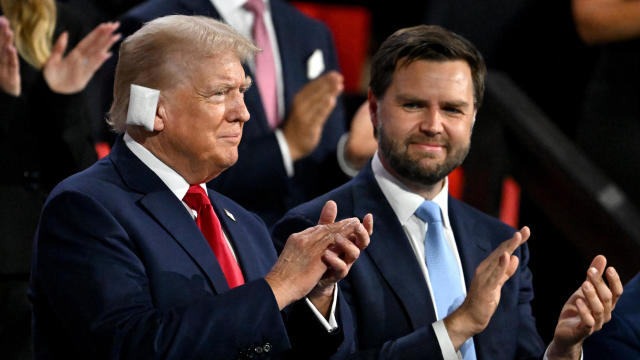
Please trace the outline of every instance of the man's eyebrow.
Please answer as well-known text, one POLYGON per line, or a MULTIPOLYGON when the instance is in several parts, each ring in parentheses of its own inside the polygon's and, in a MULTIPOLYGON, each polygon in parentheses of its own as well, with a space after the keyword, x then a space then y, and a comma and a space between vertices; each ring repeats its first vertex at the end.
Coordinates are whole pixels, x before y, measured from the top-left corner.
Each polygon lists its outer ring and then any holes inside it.
POLYGON ((404 94, 400 93, 395 96, 396 101, 401 102, 426 103, 426 100, 417 96, 412 95, 408 94, 404 94))
POLYGON ((242 86, 243 87, 247 89, 251 87, 253 83, 253 82, 251 77, 247 75, 245 78, 244 82, 242 86))
POLYGON ((446 101, 442 101, 441 104, 446 106, 457 107, 467 107, 470 105, 467 101, 461 100, 448 100, 446 101))

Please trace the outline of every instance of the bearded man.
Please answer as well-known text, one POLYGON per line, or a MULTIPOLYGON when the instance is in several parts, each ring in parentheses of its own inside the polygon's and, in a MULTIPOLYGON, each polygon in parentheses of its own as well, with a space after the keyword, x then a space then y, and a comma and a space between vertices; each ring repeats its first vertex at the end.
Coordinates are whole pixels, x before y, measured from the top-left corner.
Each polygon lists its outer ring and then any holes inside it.
POLYGON ((567 302, 562 310, 553 340, 546 350, 536 328, 530 305, 533 295, 531 273, 527 266, 529 253, 525 243, 531 232, 525 227, 518 231, 449 196, 447 175, 462 163, 468 152, 476 113, 482 101, 486 69, 481 55, 475 47, 465 39, 440 27, 423 25, 398 31, 384 42, 372 60, 369 96, 369 109, 379 146, 375 157, 353 180, 325 195, 291 210, 273 229, 274 239, 282 244, 290 234, 317 223, 324 203, 330 199, 339 203, 338 219, 372 213, 376 219, 370 245, 362 254, 340 286, 352 310, 357 329, 357 357, 362 358, 389 359, 528 359, 532 358, 563 359, 580 359, 583 340, 610 319, 612 310, 622 290, 620 280, 612 267, 606 270, 607 285, 603 279, 607 260, 602 256, 596 257, 589 268, 586 280, 567 302))

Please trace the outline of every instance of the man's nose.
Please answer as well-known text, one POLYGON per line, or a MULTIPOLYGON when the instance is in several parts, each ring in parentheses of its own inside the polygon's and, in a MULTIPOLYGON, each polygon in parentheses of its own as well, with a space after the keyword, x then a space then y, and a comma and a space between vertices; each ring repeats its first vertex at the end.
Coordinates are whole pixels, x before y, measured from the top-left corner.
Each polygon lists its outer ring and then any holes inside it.
POLYGON ((245 122, 250 119, 250 114, 247 108, 245 103, 243 94, 240 93, 233 97, 233 98, 230 102, 228 110, 229 112, 229 118, 232 121, 238 121, 245 122))
POLYGON ((433 134, 437 134, 441 132, 443 128, 442 123, 443 119, 441 114, 435 109, 430 109, 425 112, 422 120, 420 124, 420 130, 426 133, 433 134))

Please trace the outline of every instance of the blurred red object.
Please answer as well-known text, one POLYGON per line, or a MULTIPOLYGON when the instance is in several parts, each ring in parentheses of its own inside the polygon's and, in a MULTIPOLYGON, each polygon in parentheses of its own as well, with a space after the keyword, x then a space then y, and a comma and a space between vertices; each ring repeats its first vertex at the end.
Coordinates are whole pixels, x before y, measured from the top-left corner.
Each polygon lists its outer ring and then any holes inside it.
POLYGON ((96 153, 98 157, 98 159, 101 159, 106 156, 110 153, 110 147, 108 143, 106 142, 99 142, 94 145, 96 153))

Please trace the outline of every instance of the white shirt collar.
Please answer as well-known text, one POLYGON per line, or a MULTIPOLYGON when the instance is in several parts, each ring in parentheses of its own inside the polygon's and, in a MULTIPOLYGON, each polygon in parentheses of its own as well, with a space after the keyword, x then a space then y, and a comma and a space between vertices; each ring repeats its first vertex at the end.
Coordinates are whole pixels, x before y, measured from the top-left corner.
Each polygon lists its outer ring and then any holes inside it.
MULTIPOLYGON (((384 168, 379 158, 378 152, 376 152, 372 161, 372 169, 376 180, 383 193, 397 217, 400 223, 404 226, 409 219, 415 212, 425 199, 421 196, 413 192, 384 168)), ((446 229, 450 228, 448 212, 448 178, 445 176, 445 181, 441 191, 432 200, 440 206, 443 218, 443 224, 446 229)))
MULTIPOLYGON (((214 7, 219 13, 222 19, 228 19, 232 17, 235 11, 242 9, 247 0, 211 0, 211 2, 214 7)), ((265 4, 265 10, 269 9, 269 0, 264 0, 265 4)))
MULTIPOLYGON (((188 190, 190 185, 184 178, 173 169, 159 159, 152 153, 142 145, 136 141, 126 132, 123 139, 126 145, 133 154, 158 176, 178 199, 182 201, 188 190)), ((199 184, 205 191, 207 194, 206 184, 199 184)))

